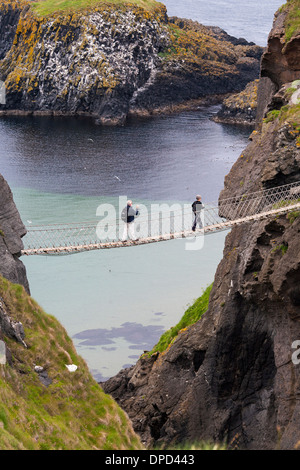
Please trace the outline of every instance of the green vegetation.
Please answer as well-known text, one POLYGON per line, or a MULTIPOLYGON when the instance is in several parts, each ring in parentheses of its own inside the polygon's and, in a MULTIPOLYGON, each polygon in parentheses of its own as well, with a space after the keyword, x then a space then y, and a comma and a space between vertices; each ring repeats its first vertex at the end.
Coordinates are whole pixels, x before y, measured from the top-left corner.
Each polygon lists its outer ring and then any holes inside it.
MULTIPOLYGON (((300 103, 295 104, 283 105, 279 110, 275 109, 269 112, 266 117, 263 121, 263 124, 267 124, 271 122, 276 122, 278 119, 278 125, 282 126, 283 125, 288 126, 288 132, 293 139, 295 137, 296 145, 299 149, 300 145, 300 103)), ((289 93, 289 89, 287 89, 288 94, 289 93)))
POLYGON ((223 103, 225 107, 237 109, 236 108, 243 110, 247 110, 249 107, 254 110, 257 106, 257 96, 258 86, 259 80, 257 79, 247 84, 247 85, 242 92, 235 94, 231 95, 227 98, 224 99, 223 103))
POLYGON ((300 31, 300 0, 288 0, 286 4, 282 7, 283 10, 287 10, 287 16, 285 22, 285 40, 288 41, 300 31))
POLYGON ((41 0, 33 2, 32 7, 37 14, 41 16, 46 16, 51 14, 55 12, 63 12, 76 11, 84 9, 94 8, 98 6, 113 5, 117 5, 132 4, 150 11, 154 10, 158 7, 158 3, 154 0, 132 0, 128 1, 124 0, 107 0, 103 1, 99 0, 41 0))
POLYGON ((277 246, 272 249, 272 252, 275 253, 279 251, 281 251, 282 256, 283 255, 287 252, 288 248, 288 245, 285 243, 283 243, 277 246))
MULTIPOLYGON (((31 297, 26 294, 22 286, 11 283, 0 276, 0 295, 11 319, 23 323, 27 348, 8 337, 3 338, 12 355, 12 362, 0 366, 0 391, 1 395, 0 414, 0 450, 84 450, 95 449, 106 450, 129 449, 143 450, 141 443, 134 433, 127 417, 110 396, 106 395, 91 376, 83 359, 78 356, 71 340, 64 329, 54 317, 45 313, 31 297), (43 385, 34 369, 35 365, 42 366, 52 381, 49 386, 43 385), (76 372, 70 373, 65 365, 74 363, 78 366, 76 372)), ((212 284, 193 305, 188 308, 178 325, 165 334, 153 351, 163 350, 182 330, 195 323, 207 310, 212 284)), ((171 450, 227 450, 224 445, 207 442, 175 445, 171 450)))
POLYGON ((106 395, 91 375, 85 362, 77 353, 72 342, 59 322, 52 315, 47 315, 25 291, 22 286, 12 284, 0 276, 0 296, 11 319, 23 323, 27 348, 8 337, 3 338, 12 356, 12 361, 4 365, 0 365, 0 392, 1 396, 0 413, 0 450, 69 450, 142 449, 139 439, 135 434, 127 417, 110 396, 106 395), (52 381, 49 387, 43 384, 34 368, 35 365, 42 366, 52 381), (69 372, 66 365, 74 363, 79 367, 74 373, 69 372))
POLYGON ((197 299, 193 305, 188 308, 179 322, 176 326, 171 328, 163 334, 157 344, 150 353, 147 353, 149 356, 156 352, 161 352, 165 351, 178 335, 182 331, 186 329, 190 326, 197 322, 208 309, 209 298, 212 287, 211 284, 203 293, 201 297, 197 299))
POLYGON ((296 204, 300 202, 300 198, 296 198, 294 199, 284 200, 279 202, 272 205, 272 209, 277 209, 290 206, 294 204, 296 204))
POLYGON ((108 56, 96 48, 95 54, 85 50, 92 37, 96 37, 101 33, 93 22, 88 20, 90 13, 96 13, 111 25, 109 35, 115 36, 122 23, 123 13, 130 8, 134 13, 132 25, 133 29, 146 21, 155 21, 158 33, 163 32, 166 36, 159 54, 162 59, 162 75, 167 79, 171 76, 174 62, 183 61, 181 65, 187 73, 198 73, 211 79, 220 79, 240 73, 236 65, 240 55, 247 54, 250 47, 242 46, 238 48, 229 42, 216 39, 206 27, 187 20, 174 20, 166 22, 166 8, 162 3, 151 0, 132 0, 128 2, 123 0, 38 0, 30 2, 26 0, 2 0, 1 11, 9 11, 13 8, 22 10, 12 46, 0 63, 1 72, 6 84, 7 94, 15 96, 16 102, 21 103, 24 95, 28 96, 29 106, 35 107, 44 86, 48 87, 46 74, 40 74, 47 61, 47 51, 49 47, 49 40, 53 42, 53 46, 66 51, 66 59, 65 66, 69 68, 62 74, 60 84, 49 75, 53 89, 57 94, 56 106, 66 107, 68 99, 75 92, 81 101, 95 93, 98 99, 120 85, 121 77, 117 67, 112 67, 108 56), (94 72, 89 74, 90 79, 86 80, 82 73, 83 67, 87 67, 94 72))
POLYGON ((291 98, 294 92, 297 91, 297 87, 292 86, 286 89, 286 96, 289 98, 291 98))
POLYGON ((182 58, 186 61, 190 60, 199 62, 203 68, 203 73, 207 68, 209 62, 209 73, 214 73, 217 75, 224 73, 229 67, 228 63, 234 64, 236 60, 236 53, 233 45, 225 41, 220 41, 212 36, 205 26, 199 25, 196 29, 187 21, 175 20, 175 23, 168 23, 168 27, 171 41, 169 46, 166 50, 161 52, 160 56, 166 59, 182 58))
POLYGON ((290 224, 294 224, 293 223, 300 215, 300 211, 294 211, 290 212, 287 216, 288 220, 289 220, 290 224))

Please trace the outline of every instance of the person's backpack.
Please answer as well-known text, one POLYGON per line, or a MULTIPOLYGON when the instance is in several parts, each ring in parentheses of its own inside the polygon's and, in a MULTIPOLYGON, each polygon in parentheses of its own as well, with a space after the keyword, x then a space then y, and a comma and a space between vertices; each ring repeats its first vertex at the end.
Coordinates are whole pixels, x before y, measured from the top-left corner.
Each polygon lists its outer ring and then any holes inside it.
POLYGON ((121 218, 123 222, 127 223, 127 219, 128 215, 127 206, 122 210, 121 214, 121 218))

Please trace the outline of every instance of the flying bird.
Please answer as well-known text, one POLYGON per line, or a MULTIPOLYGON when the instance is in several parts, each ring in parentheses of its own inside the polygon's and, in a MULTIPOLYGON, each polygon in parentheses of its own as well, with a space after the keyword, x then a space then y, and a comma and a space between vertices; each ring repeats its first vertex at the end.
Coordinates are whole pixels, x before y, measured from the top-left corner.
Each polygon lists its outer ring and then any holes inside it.
POLYGON ((114 178, 115 178, 120 181, 121 181, 119 177, 115 175, 114 174, 114 178))

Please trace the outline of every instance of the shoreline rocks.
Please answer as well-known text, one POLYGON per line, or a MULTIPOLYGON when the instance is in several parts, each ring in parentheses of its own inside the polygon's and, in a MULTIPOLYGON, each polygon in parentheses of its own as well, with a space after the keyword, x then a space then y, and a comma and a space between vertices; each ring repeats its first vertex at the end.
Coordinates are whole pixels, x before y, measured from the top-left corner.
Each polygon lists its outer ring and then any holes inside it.
POLYGON ((256 81, 250 82, 242 92, 230 96, 224 99, 221 109, 213 119, 216 122, 230 124, 234 124, 250 126, 255 126, 256 122, 257 100, 257 93, 259 81, 258 78, 256 81))
POLYGON ((6 105, 0 105, 0 113, 35 113, 59 115, 87 115, 92 117, 100 124, 123 124, 129 115, 154 113, 177 108, 206 97, 241 91, 249 81, 258 77, 260 60, 263 49, 245 41, 233 38, 218 28, 209 28, 194 22, 177 18, 168 18, 165 8, 161 3, 157 11, 151 12, 136 7, 105 5, 101 8, 65 14, 59 13, 49 17, 37 17, 30 8, 30 3, 25 0, 19 2, 4 0, 0 8, 0 35, 9 36, 10 40, 2 51, 0 63, 0 79, 6 82, 6 105), (8 9, 14 11, 10 26, 6 21, 8 9))

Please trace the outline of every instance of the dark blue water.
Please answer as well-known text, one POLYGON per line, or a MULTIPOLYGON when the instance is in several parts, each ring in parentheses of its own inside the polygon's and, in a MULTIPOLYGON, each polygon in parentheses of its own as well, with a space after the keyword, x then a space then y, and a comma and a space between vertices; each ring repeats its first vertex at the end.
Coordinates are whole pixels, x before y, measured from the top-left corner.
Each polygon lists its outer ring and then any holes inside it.
POLYGON ((125 193, 133 198, 161 200, 189 200, 200 191, 210 200, 216 200, 223 183, 224 176, 231 166, 237 154, 242 148, 249 134, 249 128, 240 128, 215 124, 209 118, 217 111, 217 107, 177 115, 142 120, 131 121, 124 126, 115 128, 101 127, 88 120, 39 117, 15 117, 5 118, 0 121, 0 138, 2 143, 0 153, 2 172, 13 187, 25 187, 45 192, 77 194, 89 196, 118 196, 125 193))

